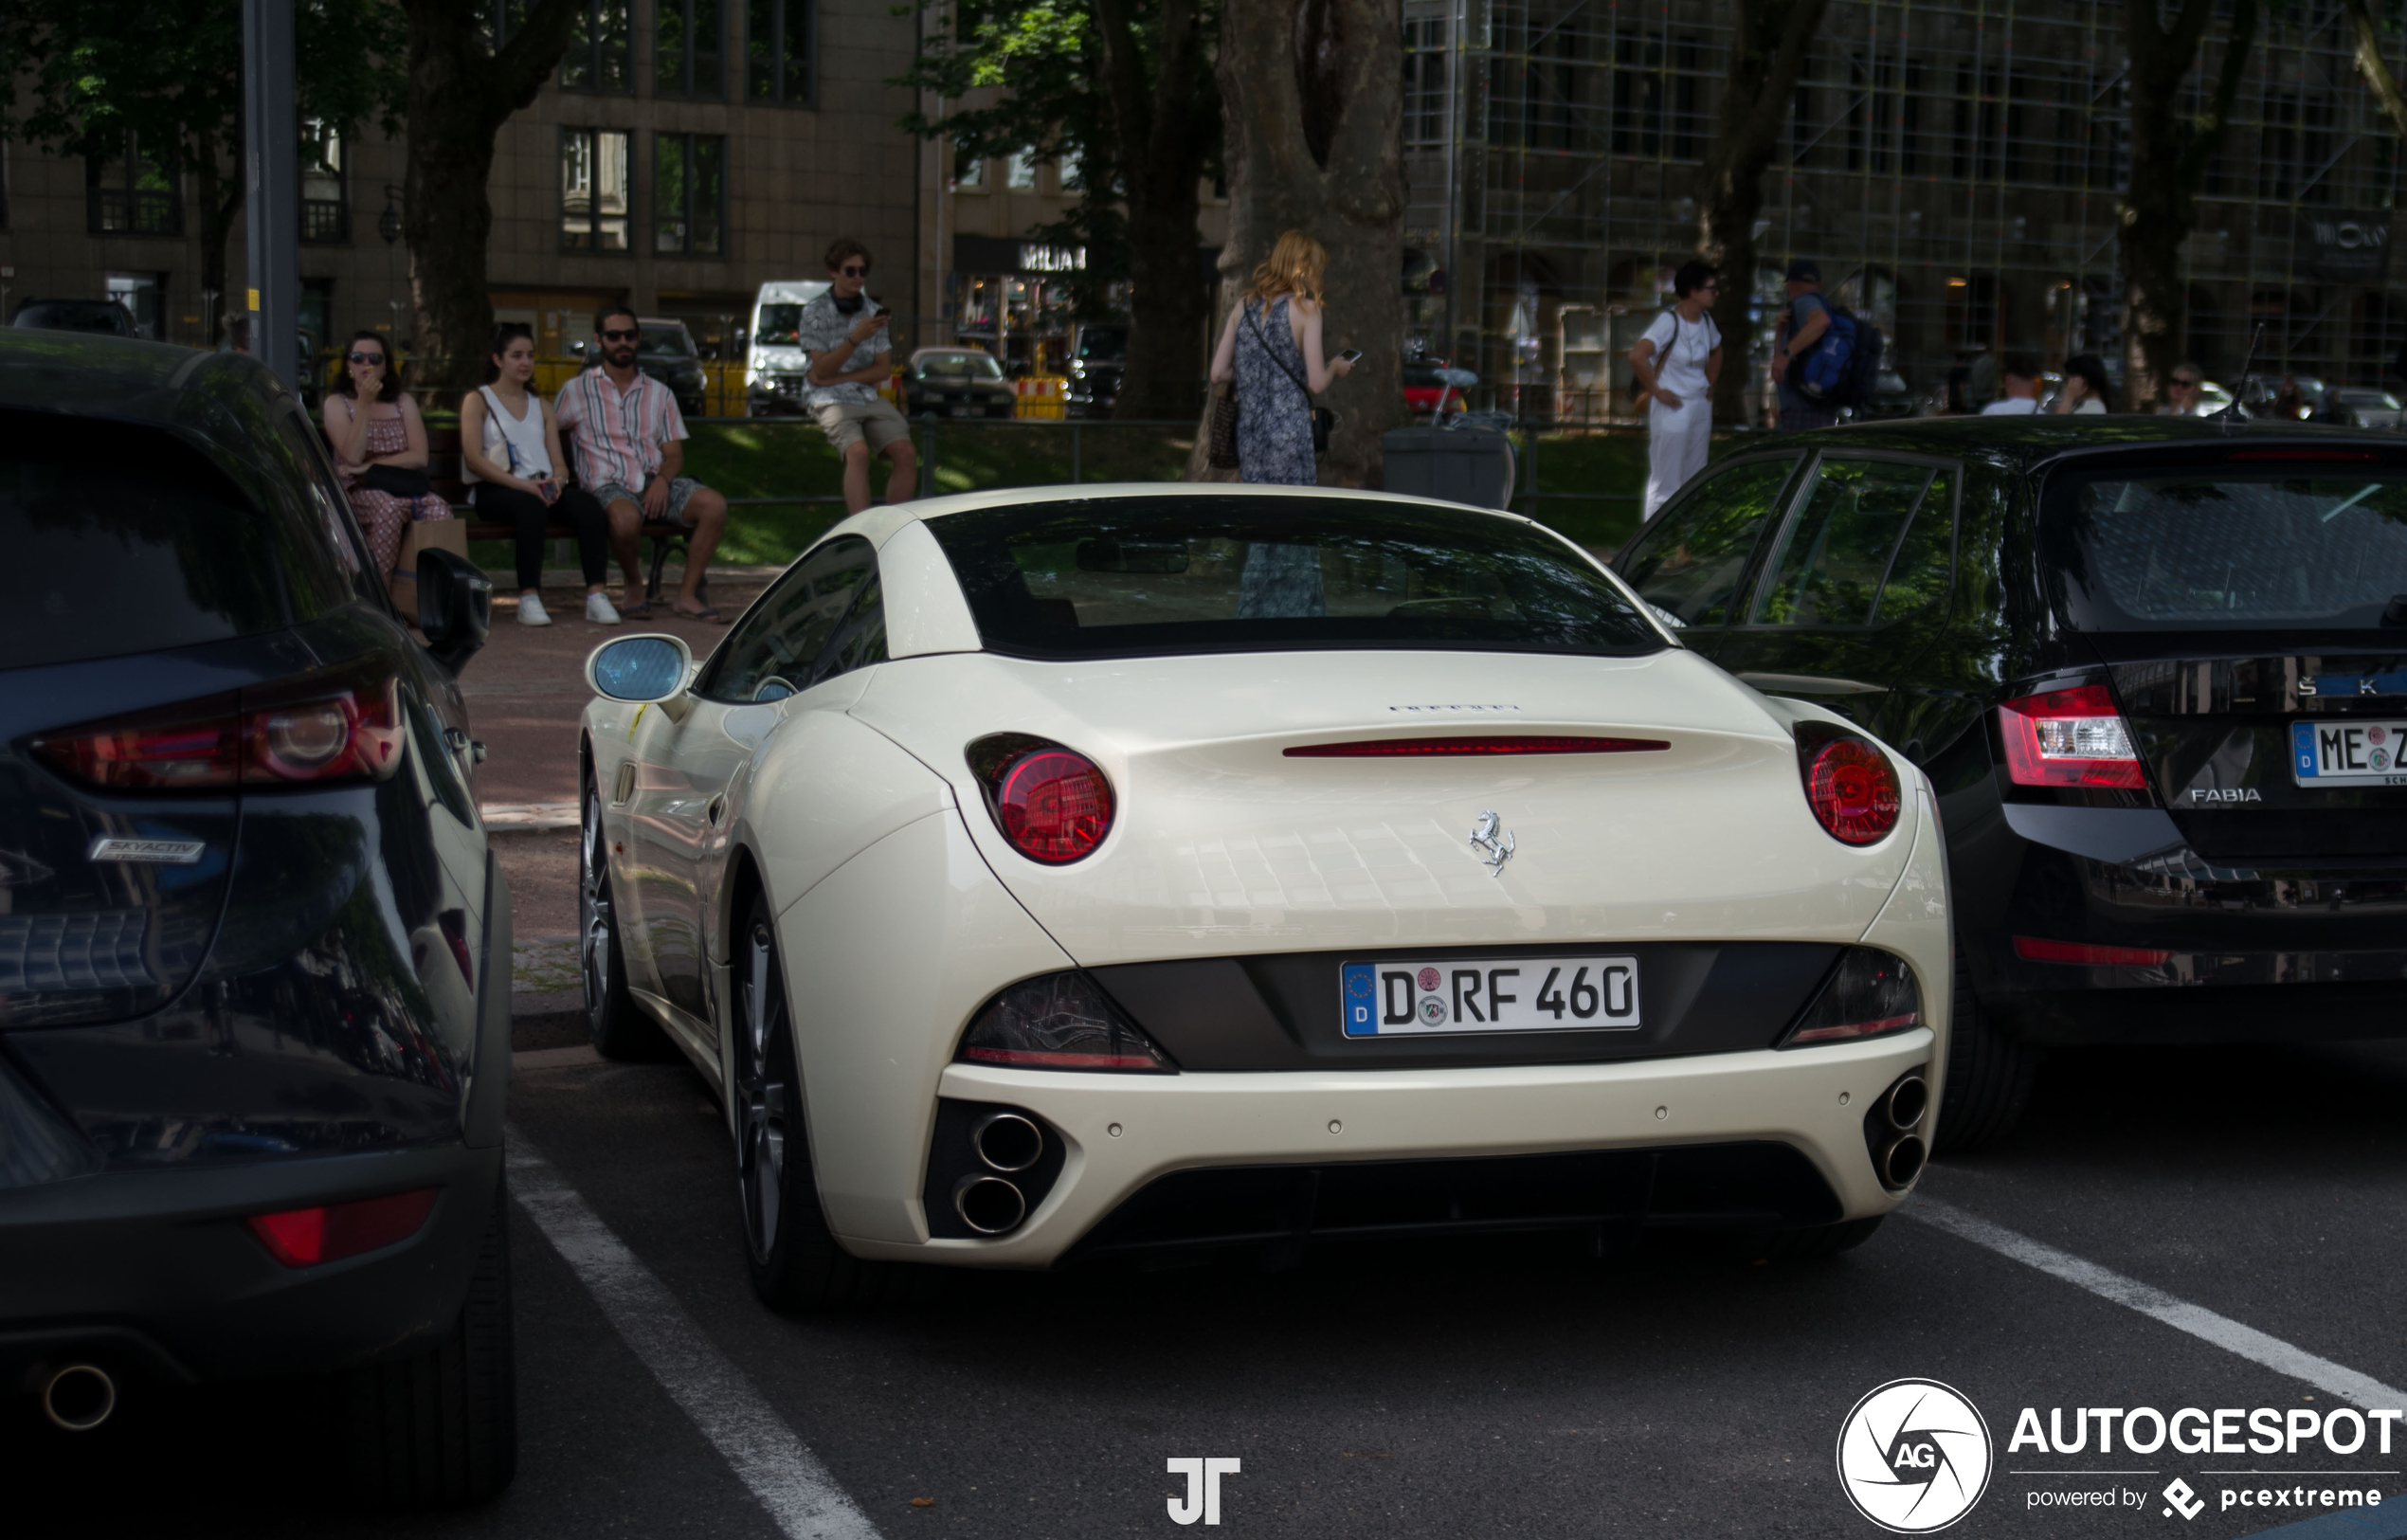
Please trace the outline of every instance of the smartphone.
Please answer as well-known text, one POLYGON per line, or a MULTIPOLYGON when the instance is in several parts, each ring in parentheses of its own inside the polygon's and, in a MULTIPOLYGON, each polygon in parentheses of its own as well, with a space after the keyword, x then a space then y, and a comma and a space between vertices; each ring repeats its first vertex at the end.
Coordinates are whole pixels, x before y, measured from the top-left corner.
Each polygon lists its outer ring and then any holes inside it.
POLYGON ((1340 352, 1337 356, 1338 360, 1351 364, 1359 360, 1363 355, 1361 350, 1354 348, 1348 348, 1340 352))

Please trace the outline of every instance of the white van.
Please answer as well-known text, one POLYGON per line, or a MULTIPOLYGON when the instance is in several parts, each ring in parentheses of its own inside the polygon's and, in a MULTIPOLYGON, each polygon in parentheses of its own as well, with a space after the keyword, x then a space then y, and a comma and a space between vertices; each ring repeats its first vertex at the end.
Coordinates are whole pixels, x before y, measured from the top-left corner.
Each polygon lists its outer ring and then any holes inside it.
POLYGON ((751 315, 746 360, 746 415, 764 416, 781 412, 802 413, 806 386, 807 354, 798 345, 800 317, 803 308, 831 287, 827 281, 764 281, 759 287, 751 315))

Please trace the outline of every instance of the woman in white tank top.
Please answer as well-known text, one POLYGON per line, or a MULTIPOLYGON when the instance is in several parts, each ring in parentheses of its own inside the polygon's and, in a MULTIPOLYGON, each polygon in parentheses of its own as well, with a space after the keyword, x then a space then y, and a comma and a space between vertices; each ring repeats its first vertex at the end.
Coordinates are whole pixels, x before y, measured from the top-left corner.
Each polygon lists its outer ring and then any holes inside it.
POLYGON ((551 405, 530 390, 535 360, 532 328, 516 322, 498 327, 487 370, 487 384, 464 397, 461 410, 462 478, 480 513, 516 525, 519 623, 535 625, 551 624, 540 596, 542 555, 549 524, 568 522, 575 533, 587 587, 586 619, 613 625, 623 618, 606 593, 607 520, 605 511, 585 489, 561 486, 555 467, 565 462, 551 405))

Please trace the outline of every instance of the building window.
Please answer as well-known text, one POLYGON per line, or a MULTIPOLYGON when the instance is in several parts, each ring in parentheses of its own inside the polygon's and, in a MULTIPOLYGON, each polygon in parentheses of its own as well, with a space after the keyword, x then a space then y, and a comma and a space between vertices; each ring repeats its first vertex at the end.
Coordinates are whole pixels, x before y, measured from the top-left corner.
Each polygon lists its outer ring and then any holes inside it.
POLYGON ((174 236, 182 233, 182 208, 176 169, 172 155, 156 157, 147 154, 129 132, 115 155, 86 154, 89 232, 174 236))
POLYGON ((562 62, 561 84, 564 89, 606 93, 632 93, 633 87, 630 49, 629 0, 584 0, 562 62))
POLYGON ((986 161, 982 158, 956 158, 952 186, 954 190, 978 192, 986 191, 986 161))
POLYGON ((654 203, 655 249, 658 253, 700 256, 723 255, 725 137, 718 136, 660 133, 655 135, 654 203))
POLYGON ((815 105, 815 9, 810 0, 749 0, 745 49, 747 63, 747 94, 751 100, 798 106, 815 105))
POLYGON ((620 131, 563 128, 561 141, 562 207, 561 238, 564 251, 624 252, 628 250, 629 134, 620 131))
POLYGON ((1447 89, 1447 23, 1444 17, 1423 17, 1405 20, 1403 88, 1404 145, 1408 149, 1437 149, 1445 146, 1449 131, 1447 89))
POLYGON ((107 297, 121 304, 132 315, 136 335, 153 340, 165 340, 163 306, 166 275, 154 273, 108 273, 105 280, 107 297))
POLYGON ((343 174, 343 147, 337 131, 320 119, 303 119, 299 157, 300 200, 299 239, 303 244, 349 244, 350 237, 346 186, 343 174))
POLYGON ((486 0, 479 9, 479 27, 489 53, 496 52, 524 26, 528 0, 486 0))
POLYGON ((1082 190, 1082 159, 1079 152, 1075 149, 1064 149, 1057 160, 1057 182, 1059 189, 1065 191, 1082 190))
POLYGON ((663 97, 715 98, 724 96, 722 0, 656 0, 655 27, 655 92, 663 97))
POLYGON ((1016 190, 1031 190, 1037 187, 1037 161, 1032 152, 1023 149, 1012 153, 1005 161, 1006 188, 1016 190))

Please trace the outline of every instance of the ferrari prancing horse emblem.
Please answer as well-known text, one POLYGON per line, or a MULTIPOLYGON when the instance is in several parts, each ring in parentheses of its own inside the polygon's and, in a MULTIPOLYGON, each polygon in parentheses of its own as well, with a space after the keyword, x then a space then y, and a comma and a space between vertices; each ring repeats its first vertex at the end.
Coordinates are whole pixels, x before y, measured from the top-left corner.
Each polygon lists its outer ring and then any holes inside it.
POLYGON ((1482 812, 1468 837, 1468 842, 1475 850, 1485 852, 1480 859, 1491 870, 1492 876, 1500 877, 1504 864, 1514 853, 1516 847, 1515 839, 1511 833, 1502 831, 1497 814, 1491 809, 1482 812))

